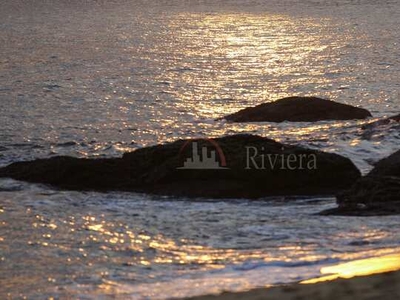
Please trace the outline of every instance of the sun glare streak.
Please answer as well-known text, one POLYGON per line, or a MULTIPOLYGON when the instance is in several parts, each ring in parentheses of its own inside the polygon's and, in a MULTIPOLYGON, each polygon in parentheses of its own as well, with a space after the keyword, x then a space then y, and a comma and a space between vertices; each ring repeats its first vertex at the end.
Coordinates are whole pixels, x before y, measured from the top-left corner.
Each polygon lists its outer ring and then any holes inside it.
POLYGON ((348 279, 357 276, 363 276, 387 272, 393 271, 400 270, 400 254, 369 258, 367 259, 357 260, 332 266, 324 267, 320 270, 321 274, 328 274, 325 276, 321 277, 303 281, 300 283, 305 284, 311 284, 319 282, 326 281, 334 280, 339 278, 343 278, 348 279))

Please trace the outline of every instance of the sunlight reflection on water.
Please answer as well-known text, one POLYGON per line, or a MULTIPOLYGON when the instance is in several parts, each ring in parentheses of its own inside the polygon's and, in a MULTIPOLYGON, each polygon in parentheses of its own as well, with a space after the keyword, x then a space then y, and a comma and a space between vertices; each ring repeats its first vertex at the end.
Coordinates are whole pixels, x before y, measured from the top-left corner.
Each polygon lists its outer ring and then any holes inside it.
MULTIPOLYGON (((258 134, 282 141, 342 154, 350 158, 365 172, 371 168, 371 163, 399 148, 399 125, 382 126, 365 137, 360 127, 367 121, 265 124, 234 124, 214 119, 243 108, 293 95, 314 95, 370 109, 376 118, 399 112, 399 62, 398 49, 400 11, 397 4, 366 1, 365 5, 351 1, 269 1, 269 7, 262 1, 210 1, 205 5, 186 4, 133 1, 53 1, 50 6, 46 1, 3 1, 0 13, 0 64, 0 112, 1 116, 0 165, 16 161, 64 154, 84 157, 117 156, 140 147, 182 138, 212 137, 243 132, 258 134)), ((289 203, 276 199, 267 203, 240 201, 199 202, 132 194, 102 194, 55 191, 12 181, 1 181, 0 204, 0 288, 15 296, 89 298, 121 296, 119 298, 164 298, 248 288, 317 277, 322 267, 346 261, 399 252, 399 220, 391 217, 366 219, 310 216, 323 209, 332 207, 333 199, 298 199, 289 203)))
MULTIPOLYGON (((399 252, 399 220, 395 217, 361 219, 357 218, 325 217, 312 215, 323 209, 332 207, 333 199, 321 199, 253 201, 234 200, 220 201, 179 200, 126 193, 114 193, 106 194, 54 191, 23 183, 20 190, 0 193, 1 258, 2 270, 7 270, 8 277, 2 275, 2 287, 7 290, 14 290, 23 295, 86 297, 93 298, 104 295, 137 299, 147 298, 160 299, 219 292, 223 290, 241 290, 262 286, 317 277, 321 268, 337 263, 371 257, 394 254, 399 252)), ((16 182, 9 180, 1 183, 3 187, 15 187, 16 182)))
POLYGON ((392 255, 379 257, 375 257, 361 260, 357 260, 332 266, 326 267, 321 268, 321 274, 332 274, 317 278, 304 281, 300 283, 307 284, 311 284, 324 281, 334 280, 340 278, 351 278, 357 276, 364 276, 381 273, 400 270, 400 254, 392 255))
POLYGON ((17 160, 61 154, 83 156, 116 156, 139 147, 195 136, 212 137, 242 132, 256 133, 276 139, 336 152, 350 157, 364 172, 370 168, 369 163, 392 152, 397 144, 398 130, 384 130, 359 143, 361 122, 322 122, 318 124, 232 124, 214 119, 243 108, 293 95, 313 95, 371 109, 378 116, 398 111, 397 46, 389 43, 384 50, 380 43, 382 27, 393 26, 391 19, 375 28, 355 26, 353 20, 344 14, 337 18, 330 16, 299 15, 290 11, 280 12, 265 10, 241 11, 217 8, 202 12, 172 5, 170 12, 150 11, 145 6, 140 14, 121 5, 87 7, 92 13, 87 15, 71 6, 62 7, 68 14, 55 5, 40 8, 51 13, 31 13, 29 19, 23 18, 7 19, 2 34, 9 44, 0 46, 3 55, 1 96, 8 105, 0 107, 4 119, 1 164, 17 160), (92 24, 102 24, 105 19, 108 23, 107 30, 99 31, 92 24), (383 137, 388 141, 384 146, 381 142, 383 137), (26 48, 35 50, 27 53, 26 48))

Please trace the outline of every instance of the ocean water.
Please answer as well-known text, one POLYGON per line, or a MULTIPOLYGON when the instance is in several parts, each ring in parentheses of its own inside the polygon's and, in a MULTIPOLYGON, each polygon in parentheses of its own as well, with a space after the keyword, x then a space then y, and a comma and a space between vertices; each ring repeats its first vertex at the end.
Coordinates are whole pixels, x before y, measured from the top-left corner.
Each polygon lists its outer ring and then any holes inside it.
MULTIPOLYGON (((276 1, 247 0, 239 1, 91 1, 6 1, 1 2, 0 17, 0 166, 22 160, 61 155, 84 157, 111 157, 145 146, 172 141, 178 138, 213 137, 245 132, 270 137, 279 141, 341 154, 349 158, 365 173, 371 169, 373 163, 399 149, 399 125, 390 123, 364 132, 362 124, 399 112, 400 38, 400 1, 276 1), (239 109, 293 95, 318 96, 369 109, 374 117, 369 120, 307 123, 268 123, 230 124, 216 119, 239 109)), ((350 260, 400 252, 399 217, 348 218, 314 216, 317 212, 334 206, 334 198, 265 199, 258 201, 167 198, 140 194, 116 193, 101 194, 53 190, 48 187, 1 179, 0 187, 0 295, 33 299, 49 297, 91 299, 103 298, 164 299, 231 290, 235 291, 311 278, 318 275, 321 267, 350 260)))

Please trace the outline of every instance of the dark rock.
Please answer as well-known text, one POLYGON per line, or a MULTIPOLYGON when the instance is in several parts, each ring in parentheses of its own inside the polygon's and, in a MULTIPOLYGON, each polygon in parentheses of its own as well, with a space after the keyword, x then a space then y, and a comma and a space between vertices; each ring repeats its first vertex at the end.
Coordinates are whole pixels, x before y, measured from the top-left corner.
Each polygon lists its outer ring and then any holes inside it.
POLYGON ((377 163, 376 162, 374 169, 367 175, 369 176, 378 177, 387 176, 400 177, 400 150, 381 160, 377 163))
POLYGON ((195 197, 228 198, 257 198, 275 195, 331 195, 350 186, 360 177, 360 172, 349 159, 333 154, 279 143, 267 138, 250 135, 235 135, 209 140, 179 140, 172 143, 143 148, 124 154, 122 158, 96 159, 81 159, 69 157, 57 157, 26 162, 18 162, 0 169, 0 177, 9 177, 19 180, 48 184, 65 189, 107 191, 114 190, 131 191, 167 195, 195 197), (210 157, 213 151, 219 154, 217 161, 222 167, 215 169, 181 169, 186 159, 191 157, 193 142, 197 142, 197 148, 206 148, 210 157), (252 159, 247 158, 248 153, 252 159))
POLYGON ((322 212, 322 214, 347 215, 363 216, 376 215, 383 215, 400 214, 400 151, 398 151, 388 157, 378 162, 373 170, 364 177, 359 179, 351 188, 338 194, 337 197, 338 208, 322 212))
POLYGON ((400 122, 400 114, 386 118, 373 122, 363 125, 362 128, 364 130, 374 129, 375 128, 384 125, 386 125, 392 122, 400 122))
POLYGON ((282 122, 286 121, 297 122, 311 122, 325 120, 341 120, 364 119, 372 116, 370 112, 365 109, 314 97, 288 97, 274 102, 261 104, 257 106, 244 109, 225 117, 226 120, 234 122, 282 122))

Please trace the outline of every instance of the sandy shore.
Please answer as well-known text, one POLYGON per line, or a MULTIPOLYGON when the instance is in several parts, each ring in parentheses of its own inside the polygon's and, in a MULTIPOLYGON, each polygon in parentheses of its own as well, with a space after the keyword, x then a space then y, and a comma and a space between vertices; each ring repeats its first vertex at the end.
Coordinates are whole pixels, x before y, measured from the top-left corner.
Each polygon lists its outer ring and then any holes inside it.
POLYGON ((193 300, 264 300, 273 299, 284 300, 288 299, 305 300, 316 300, 320 299, 345 300, 349 299, 366 300, 378 299, 381 300, 389 300, 400 299, 400 271, 394 271, 375 275, 355 277, 350 279, 339 279, 311 284, 295 284, 284 286, 279 286, 267 289, 265 288, 255 289, 247 292, 233 293, 225 293, 215 296, 204 296, 189 298, 193 300))

